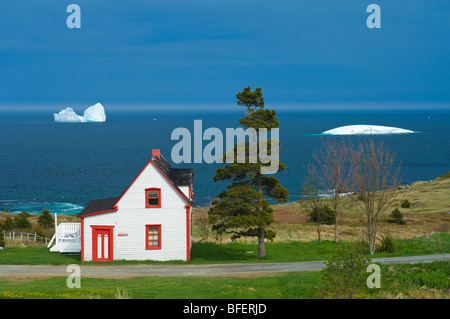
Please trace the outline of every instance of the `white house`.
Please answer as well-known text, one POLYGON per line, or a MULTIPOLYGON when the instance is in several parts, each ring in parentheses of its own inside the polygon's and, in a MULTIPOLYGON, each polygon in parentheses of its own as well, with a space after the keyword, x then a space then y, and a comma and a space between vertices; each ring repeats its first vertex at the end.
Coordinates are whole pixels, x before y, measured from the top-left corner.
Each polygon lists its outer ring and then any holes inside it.
POLYGON ((159 150, 152 150, 152 157, 139 174, 121 196, 103 199, 94 200, 82 211, 77 215, 81 221, 81 261, 136 260, 190 260, 192 224, 193 178, 193 169, 185 169, 173 168, 161 154, 159 150))

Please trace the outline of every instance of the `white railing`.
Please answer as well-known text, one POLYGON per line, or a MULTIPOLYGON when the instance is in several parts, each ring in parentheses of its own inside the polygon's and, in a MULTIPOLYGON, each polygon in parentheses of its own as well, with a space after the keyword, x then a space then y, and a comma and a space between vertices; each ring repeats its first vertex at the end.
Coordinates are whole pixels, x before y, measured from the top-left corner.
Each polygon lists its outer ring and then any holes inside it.
POLYGON ((63 238, 68 234, 73 234, 75 235, 80 232, 81 226, 81 224, 79 223, 62 223, 57 226, 57 233, 59 238, 63 238))
POLYGON ((55 240, 55 245, 58 245, 61 241, 68 240, 78 240, 81 236, 81 224, 79 223, 62 223, 58 225, 57 225, 55 229, 55 233, 53 237, 47 247, 50 247, 55 240))

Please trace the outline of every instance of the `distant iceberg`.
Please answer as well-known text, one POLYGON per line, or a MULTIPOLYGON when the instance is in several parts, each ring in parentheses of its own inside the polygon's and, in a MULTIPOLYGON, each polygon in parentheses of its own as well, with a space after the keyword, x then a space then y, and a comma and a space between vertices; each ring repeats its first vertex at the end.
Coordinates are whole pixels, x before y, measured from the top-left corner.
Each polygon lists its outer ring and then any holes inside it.
POLYGON ((395 134, 399 134, 414 133, 414 131, 409 130, 400 128, 383 126, 371 125, 351 125, 347 126, 344 126, 325 131, 321 134, 326 135, 362 135, 395 134))
POLYGON ((69 122, 73 123, 82 122, 106 122, 106 116, 104 108, 101 103, 96 103, 95 105, 91 106, 84 111, 83 116, 80 116, 75 113, 72 108, 67 108, 62 110, 58 113, 54 113, 54 120, 57 122, 69 122))

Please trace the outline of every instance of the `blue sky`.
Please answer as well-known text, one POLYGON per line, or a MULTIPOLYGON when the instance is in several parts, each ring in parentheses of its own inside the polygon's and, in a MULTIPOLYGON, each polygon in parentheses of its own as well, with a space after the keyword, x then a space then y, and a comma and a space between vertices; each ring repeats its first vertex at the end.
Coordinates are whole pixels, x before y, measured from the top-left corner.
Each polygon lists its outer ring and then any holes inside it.
POLYGON ((450 2, 446 0, 370 0, 247 1, 223 0, 137 0, 131 1, 75 0, 71 1, 39 0, 19 0, 0 2, 0 104, 13 108, 22 105, 91 105, 99 101, 104 105, 138 105, 159 104, 187 105, 234 104, 236 93, 246 86, 262 86, 266 101, 271 105, 330 104, 342 105, 363 103, 381 105, 390 103, 431 104, 448 106, 450 101, 450 2), (81 6, 81 29, 68 29, 66 8, 71 2, 81 6), (366 8, 371 2, 381 6, 381 29, 368 29, 366 8))

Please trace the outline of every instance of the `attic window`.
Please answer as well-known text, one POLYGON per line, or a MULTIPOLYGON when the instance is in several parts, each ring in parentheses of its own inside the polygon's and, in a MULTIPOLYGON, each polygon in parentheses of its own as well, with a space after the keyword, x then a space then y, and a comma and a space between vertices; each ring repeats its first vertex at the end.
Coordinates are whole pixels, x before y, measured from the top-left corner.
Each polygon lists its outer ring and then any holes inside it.
POLYGON ((146 198, 146 208, 160 208, 161 206, 161 189, 157 188, 150 188, 145 190, 146 198))

